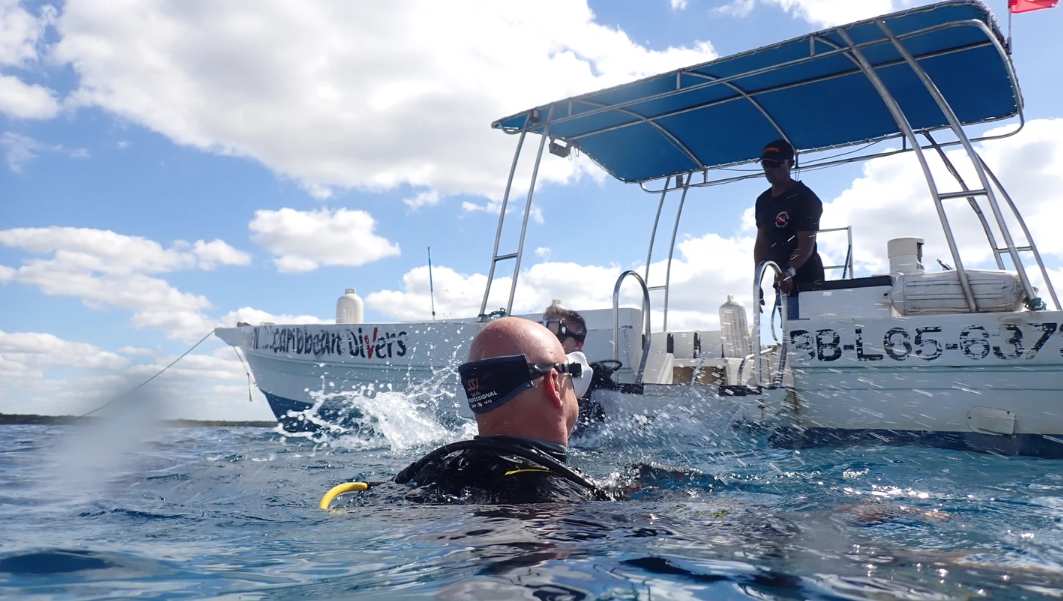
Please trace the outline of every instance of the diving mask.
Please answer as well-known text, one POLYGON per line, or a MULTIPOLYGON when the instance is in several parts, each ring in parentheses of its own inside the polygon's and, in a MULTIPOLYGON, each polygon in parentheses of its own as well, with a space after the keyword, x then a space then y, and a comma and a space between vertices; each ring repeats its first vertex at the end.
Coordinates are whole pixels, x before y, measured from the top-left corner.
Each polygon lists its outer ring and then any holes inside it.
POLYGON ((502 356, 464 363, 459 368, 459 376, 471 410, 476 414, 484 413, 502 405, 533 386, 534 381, 553 370, 570 375, 577 398, 587 392, 593 372, 581 351, 568 354, 568 361, 564 363, 539 363, 529 364, 525 355, 502 356))

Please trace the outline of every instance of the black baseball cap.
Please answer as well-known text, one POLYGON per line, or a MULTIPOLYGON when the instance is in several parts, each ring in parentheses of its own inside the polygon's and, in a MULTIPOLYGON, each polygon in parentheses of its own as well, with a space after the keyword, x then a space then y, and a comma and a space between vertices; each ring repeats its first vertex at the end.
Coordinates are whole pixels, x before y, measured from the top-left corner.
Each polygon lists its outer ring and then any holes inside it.
POLYGON ((763 160, 785 161, 794 159, 795 153, 794 149, 790 143, 783 139, 779 139, 766 144, 762 150, 760 158, 763 160))

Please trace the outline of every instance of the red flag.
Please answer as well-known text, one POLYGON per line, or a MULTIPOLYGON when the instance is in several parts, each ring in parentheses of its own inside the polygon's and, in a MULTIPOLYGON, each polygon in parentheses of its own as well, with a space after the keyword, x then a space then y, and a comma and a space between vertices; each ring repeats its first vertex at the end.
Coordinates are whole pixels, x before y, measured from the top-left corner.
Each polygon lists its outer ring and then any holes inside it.
POLYGON ((1037 10, 1051 8, 1057 5, 1058 0, 1008 0, 1009 12, 1017 14, 1037 10))

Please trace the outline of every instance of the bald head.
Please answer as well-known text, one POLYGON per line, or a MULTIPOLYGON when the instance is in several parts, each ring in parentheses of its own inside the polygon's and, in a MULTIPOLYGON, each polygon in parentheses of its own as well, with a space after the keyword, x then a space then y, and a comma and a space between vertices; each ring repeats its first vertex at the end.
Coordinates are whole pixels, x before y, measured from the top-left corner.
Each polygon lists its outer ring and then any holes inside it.
POLYGON ((529 363, 552 363, 565 361, 565 353, 560 343, 552 333, 540 324, 525 319, 513 317, 506 317, 491 322, 475 337, 470 347, 468 360, 472 361, 507 355, 525 355, 529 363))
MULTIPOLYGON (((502 405, 476 416, 480 435, 484 436, 507 435, 567 444, 568 436, 578 416, 578 402, 570 381, 555 370, 536 380, 531 388, 502 405)), ((557 337, 540 324, 522 318, 506 317, 488 323, 474 339, 470 347, 468 361, 475 361, 503 356, 524 355, 529 363, 563 363, 567 357, 557 337)))

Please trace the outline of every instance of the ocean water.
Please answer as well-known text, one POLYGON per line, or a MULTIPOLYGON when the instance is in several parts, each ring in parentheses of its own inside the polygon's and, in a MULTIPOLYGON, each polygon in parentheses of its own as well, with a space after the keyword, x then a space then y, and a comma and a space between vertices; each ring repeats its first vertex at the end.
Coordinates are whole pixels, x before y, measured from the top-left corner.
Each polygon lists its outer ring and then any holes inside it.
POLYGON ((1061 598, 1063 587, 1063 462, 916 447, 869 446, 794 450, 773 449, 754 434, 734 431, 725 423, 654 414, 621 421, 574 444, 571 463, 599 480, 629 483, 634 491, 625 501, 513 506, 419 506, 373 491, 343 496, 328 513, 317 508, 320 497, 331 485, 352 479, 384 480, 434 446, 470 435, 469 423, 443 423, 412 411, 397 395, 377 395, 376 414, 366 426, 299 438, 266 428, 171 428, 138 418, 78 426, 0 426, 0 597, 35 599, 190 598, 275 599, 349 598, 370 599, 850 599, 1061 598))

